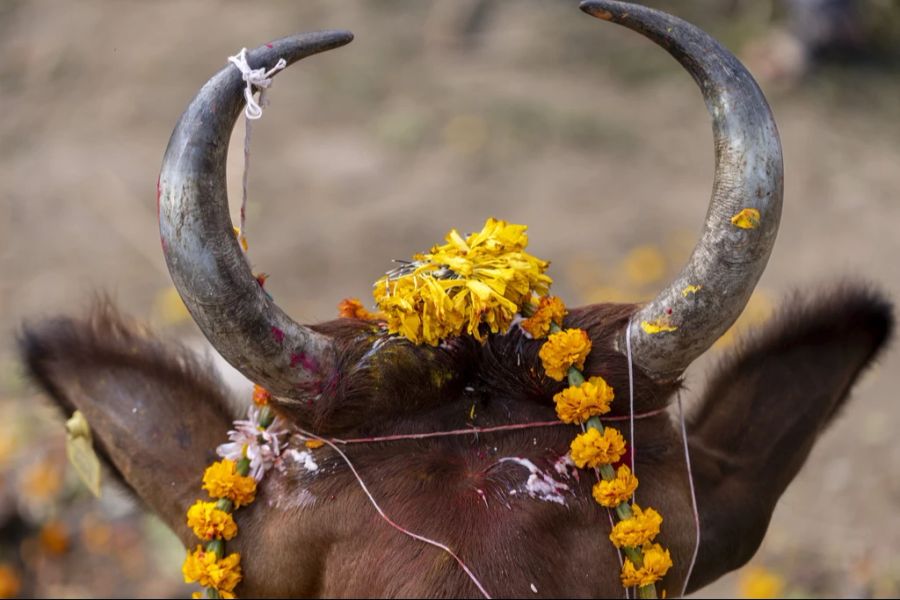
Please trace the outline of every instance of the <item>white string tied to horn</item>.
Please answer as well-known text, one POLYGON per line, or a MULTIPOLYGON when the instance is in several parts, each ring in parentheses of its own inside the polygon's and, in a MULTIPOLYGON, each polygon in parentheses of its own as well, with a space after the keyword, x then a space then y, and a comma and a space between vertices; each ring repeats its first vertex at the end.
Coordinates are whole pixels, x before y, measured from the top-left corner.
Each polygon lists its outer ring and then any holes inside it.
POLYGON ((265 92, 273 82, 273 75, 287 66, 287 61, 283 57, 269 70, 262 68, 252 69, 249 65, 246 57, 247 49, 243 48, 237 55, 228 57, 228 61, 236 66, 241 73, 242 77, 246 84, 244 94, 246 105, 244 113, 247 119, 254 120, 261 118, 265 101, 265 92), (254 87, 260 90, 260 99, 258 103, 254 98, 254 87))
MULTIPOLYGON (((688 585, 696 563, 699 550, 701 530, 699 513, 696 496, 696 491, 691 463, 685 416, 682 403, 680 390, 677 394, 677 402, 679 417, 681 438, 682 440, 690 493, 693 519, 695 531, 695 541, 691 558, 683 584, 680 597, 686 597, 688 585)), ((634 429, 634 383, 632 351, 630 334, 632 321, 630 317, 625 331, 626 353, 629 387, 629 412, 631 451, 631 465, 632 473, 635 474, 635 465, 636 447, 634 429)), ((632 503, 635 502, 636 495, 632 494, 632 503)), ((626 598, 628 594, 628 588, 626 588, 626 598)))
POLYGON ((228 61, 238 69, 245 83, 244 96, 246 103, 244 113, 246 118, 244 144, 244 165, 242 179, 242 200, 240 212, 239 243, 242 249, 245 245, 246 235, 245 228, 250 155, 251 122, 261 118, 264 107, 268 104, 266 94, 273 82, 273 75, 287 67, 287 61, 283 58, 279 59, 271 69, 267 70, 263 68, 252 69, 247 62, 247 49, 243 48, 237 55, 228 57, 228 61), (254 87, 260 90, 259 101, 254 98, 254 87))

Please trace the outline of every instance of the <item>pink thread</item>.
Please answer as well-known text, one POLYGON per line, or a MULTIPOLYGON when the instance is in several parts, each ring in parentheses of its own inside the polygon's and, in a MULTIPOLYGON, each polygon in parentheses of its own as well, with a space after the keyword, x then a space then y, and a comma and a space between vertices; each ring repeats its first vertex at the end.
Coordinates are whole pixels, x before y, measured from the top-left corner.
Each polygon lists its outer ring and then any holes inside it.
POLYGON ((327 444, 341 456, 352 472, 371 503, 378 513, 389 525, 407 536, 445 551, 456 561, 485 598, 491 600, 490 596, 478 579, 461 558, 446 545, 408 530, 389 518, 376 501, 352 463, 346 455, 331 441, 300 429, 302 434, 327 444))
MULTIPOLYGON (((428 438, 467 435, 476 435, 482 433, 519 430, 523 429, 561 426, 566 425, 561 420, 551 421, 534 422, 488 427, 475 427, 439 432, 432 432, 413 434, 399 434, 387 436, 345 439, 335 438, 330 440, 337 444, 370 443, 392 441, 424 439, 428 438)), ((651 417, 667 411, 666 406, 658 409, 635 415, 634 418, 639 419, 651 417)), ((611 417, 599 417, 604 421, 617 421, 629 419, 629 416, 615 416, 611 417)))

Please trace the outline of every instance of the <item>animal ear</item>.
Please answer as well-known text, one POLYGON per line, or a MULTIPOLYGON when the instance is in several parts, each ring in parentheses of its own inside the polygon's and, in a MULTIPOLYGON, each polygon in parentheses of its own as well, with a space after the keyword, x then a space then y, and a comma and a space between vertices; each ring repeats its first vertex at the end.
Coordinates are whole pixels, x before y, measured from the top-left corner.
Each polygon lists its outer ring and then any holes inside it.
POLYGON ((802 466, 814 442, 844 404, 855 381, 889 339, 893 325, 891 305, 877 293, 848 286, 821 300, 804 304, 797 299, 754 338, 726 360, 712 380, 689 429, 691 450, 701 518, 701 547, 688 591, 695 590, 749 561, 760 545, 777 501, 802 466))
POLYGON ((189 352, 176 346, 162 344, 143 328, 122 318, 108 302, 100 302, 85 321, 61 318, 25 328, 20 338, 20 351, 29 375, 62 409, 67 417, 75 410, 81 411, 91 427, 95 449, 119 477, 186 542, 191 539, 184 517, 185 509, 201 494, 200 484, 205 467, 215 459, 215 449, 233 420, 226 398, 220 386, 189 352))

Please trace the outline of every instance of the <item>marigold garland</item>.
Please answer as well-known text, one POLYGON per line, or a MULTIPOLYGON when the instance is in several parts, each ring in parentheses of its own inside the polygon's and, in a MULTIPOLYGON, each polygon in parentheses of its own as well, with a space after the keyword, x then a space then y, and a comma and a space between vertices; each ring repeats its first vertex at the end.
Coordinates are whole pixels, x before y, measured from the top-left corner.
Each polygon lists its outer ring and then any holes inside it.
POLYGON ((579 435, 572 441, 570 448, 570 455, 574 463, 580 468, 597 468, 605 464, 610 464, 618 462, 626 452, 626 444, 622 434, 616 429, 607 426, 602 432, 594 428, 589 428, 586 432, 579 435))
POLYGON ((194 532, 197 537, 203 540, 221 539, 230 541, 237 533, 237 527, 232 515, 218 508, 216 502, 206 502, 198 500, 187 511, 187 524, 194 532))
POLYGON ((255 498, 256 488, 256 483, 253 478, 238 472, 236 461, 224 459, 209 466, 203 476, 203 487, 213 498, 222 498, 230 500, 236 508, 252 503, 255 498))
POLYGON ((563 302, 557 296, 545 296, 540 298, 537 308, 531 316, 521 321, 520 327, 535 339, 545 337, 548 333, 552 325, 562 326, 563 320, 567 313, 567 310, 563 302))
POLYGON ((617 523, 613 528, 609 536, 612 543, 618 548, 627 547, 638 548, 652 541, 658 534, 663 520, 661 515, 652 508, 641 509, 636 503, 631 505, 632 516, 617 523))
POLYGON ((571 366, 581 370, 591 349, 592 343, 586 331, 579 329, 567 329, 550 335, 539 351, 539 355, 547 376, 557 381, 562 381, 566 376, 571 366))
POLYGON ((589 418, 607 413, 610 409, 610 404, 614 397, 613 390, 602 377, 594 376, 580 385, 566 388, 554 396, 557 415, 561 421, 570 424, 574 423, 579 424, 584 422, 589 418))
MULTIPOLYGON (((220 598, 235 598, 233 591, 242 579, 239 554, 233 553, 225 557, 219 557, 215 551, 204 550, 200 545, 193 552, 189 551, 182 567, 185 583, 196 583, 216 591, 220 598)), ((193 597, 203 597, 196 592, 193 597)))
MULTIPOLYGON (((203 474, 202 487, 211 495, 212 501, 197 500, 187 511, 186 518, 187 525, 206 545, 188 551, 182 569, 185 583, 198 583, 205 588, 205 592, 194 592, 192 598, 235 598, 234 590, 242 578, 239 553, 225 554, 225 542, 234 538, 238 532, 238 527, 231 513, 242 506, 246 506, 255 500, 257 481, 251 474, 251 458, 247 455, 277 457, 279 451, 278 436, 284 434, 269 406, 270 393, 258 385, 253 390, 253 404, 249 410, 249 420, 235 422, 236 431, 228 432, 232 443, 220 445, 216 452, 221 456, 229 456, 210 465, 203 474), (245 433, 248 427, 253 431, 249 434, 245 433)), ((260 479, 273 462, 261 459, 253 469, 260 479)))
POLYGON ((638 486, 638 481, 627 465, 619 466, 614 479, 607 480, 602 479, 593 486, 592 493, 593 497, 598 504, 608 508, 616 508, 621 504, 627 502, 631 498, 638 486))
POLYGON ((623 566, 621 577, 624 586, 637 586, 641 587, 653 585, 662 578, 673 565, 669 551, 658 544, 646 545, 642 548, 642 566, 637 569, 631 559, 626 557, 623 566))

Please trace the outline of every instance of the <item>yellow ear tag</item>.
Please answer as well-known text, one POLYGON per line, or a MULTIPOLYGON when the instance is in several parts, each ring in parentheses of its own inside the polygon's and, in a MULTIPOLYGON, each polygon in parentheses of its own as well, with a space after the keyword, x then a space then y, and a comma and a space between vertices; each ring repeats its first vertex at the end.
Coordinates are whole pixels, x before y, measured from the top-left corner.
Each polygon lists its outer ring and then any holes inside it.
POLYGON ((67 436, 66 449, 69 461, 84 484, 98 499, 101 495, 100 484, 101 478, 100 463, 92 444, 92 438, 89 425, 81 412, 76 410, 70 419, 66 423, 67 436))

